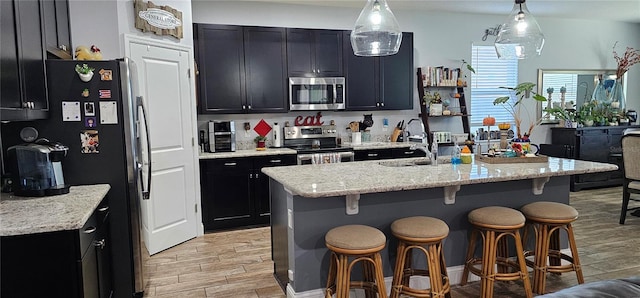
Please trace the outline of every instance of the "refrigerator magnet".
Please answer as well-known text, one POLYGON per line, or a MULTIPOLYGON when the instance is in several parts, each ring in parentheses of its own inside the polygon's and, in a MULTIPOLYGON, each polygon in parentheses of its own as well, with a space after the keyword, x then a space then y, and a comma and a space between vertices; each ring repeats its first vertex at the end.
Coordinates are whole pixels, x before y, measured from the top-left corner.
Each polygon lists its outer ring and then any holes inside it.
POLYGON ((99 153, 98 146, 99 148, 99 135, 97 130, 85 130, 80 132, 81 148, 81 153, 99 153))
POLYGON ((101 81, 111 81, 112 79, 112 70, 105 69, 101 69, 99 72, 99 73, 101 76, 101 81))
POLYGON ((90 93, 88 88, 86 88, 82 91, 81 95, 86 98, 89 97, 90 93))
POLYGON ((99 98, 102 99, 110 99, 111 97, 111 90, 106 89, 103 89, 99 90, 99 98))
POLYGON ((95 116, 95 107, 93 102, 85 102, 84 105, 84 115, 87 116, 95 116))
POLYGON ((76 102, 64 101, 62 103, 62 115, 63 121, 81 121, 81 119, 80 102, 76 102))
POLYGON ((96 117, 86 117, 85 120, 85 127, 90 128, 95 128, 97 123, 96 122, 96 117))
POLYGON ((117 112, 117 105, 115 101, 104 101, 99 103, 100 115, 100 123, 103 124, 116 124, 118 123, 117 112))

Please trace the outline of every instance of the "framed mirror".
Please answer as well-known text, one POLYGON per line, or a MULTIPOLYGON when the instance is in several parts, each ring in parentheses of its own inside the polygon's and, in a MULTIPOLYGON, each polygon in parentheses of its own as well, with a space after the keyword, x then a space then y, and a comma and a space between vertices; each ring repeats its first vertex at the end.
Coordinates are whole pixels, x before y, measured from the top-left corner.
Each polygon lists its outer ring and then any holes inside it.
MULTIPOLYGON (((546 118, 544 108, 549 107, 559 107, 561 104, 561 88, 564 87, 566 91, 564 95, 565 108, 578 107, 592 99, 594 90, 602 76, 605 88, 613 83, 616 78, 616 69, 580 70, 539 69, 538 72, 537 92, 542 95, 549 98, 549 91, 553 91, 551 94, 551 101, 538 103, 538 117, 546 118)), ((556 123, 559 121, 552 119, 543 119, 543 123, 556 123)))

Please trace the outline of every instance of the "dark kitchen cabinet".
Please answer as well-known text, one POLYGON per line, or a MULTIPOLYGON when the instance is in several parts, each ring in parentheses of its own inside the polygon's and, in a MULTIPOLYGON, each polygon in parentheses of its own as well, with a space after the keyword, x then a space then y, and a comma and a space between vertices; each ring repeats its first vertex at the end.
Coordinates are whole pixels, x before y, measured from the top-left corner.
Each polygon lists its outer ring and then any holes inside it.
POLYGON ((2 277, 1 292, 3 297, 31 297, 108 298, 113 296, 112 282, 109 228, 109 211, 107 203, 103 202, 89 218, 83 227, 77 230, 72 230, 3 237, 1 239, 1 273, 2 277))
POLYGON ((198 71, 198 91, 199 109, 201 113, 270 113, 287 111, 286 74, 286 36, 284 28, 232 26, 228 25, 194 24, 195 38, 196 60, 198 71))
POLYGON ((390 148, 387 148, 383 149, 377 149, 355 150, 354 153, 354 161, 376 160, 387 159, 391 159, 393 158, 392 153, 392 149, 390 148))
POLYGON ((576 175, 571 176, 570 185, 571 191, 578 191, 585 188, 599 187, 621 185, 623 181, 621 140, 624 129, 631 127, 640 127, 640 126, 603 126, 601 127, 563 128, 559 127, 552 128, 552 141, 550 145, 546 145, 542 147, 542 154, 558 157, 609 163, 618 165, 619 170, 610 172, 593 173, 576 175))
POLYGON ((343 46, 342 35, 342 31, 337 30, 303 29, 287 28, 287 42, 288 76, 293 77, 320 77, 343 76, 343 61, 342 50, 343 46))
POLYGON ((69 23, 69 19, 68 0, 40 0, 41 2, 43 12, 42 17, 44 32, 44 44, 46 53, 48 58, 71 59, 73 58, 73 53, 71 43, 69 23))
POLYGON ((261 168, 268 167, 294 165, 296 164, 296 155, 276 155, 278 156, 257 157, 253 158, 254 187, 253 192, 256 211, 255 213, 257 224, 266 224, 270 222, 270 200, 269 177, 261 172, 261 168))
POLYGON ((48 104, 46 90, 45 67, 45 56, 42 32, 43 28, 41 1, 0 1, 1 10, 1 61, 2 73, 0 85, 0 92, 2 96, 0 100, 0 109, 3 121, 12 121, 42 119, 47 118, 48 104))
POLYGON ((236 158, 214 159, 200 160, 203 219, 205 230, 214 230, 269 223, 270 216, 269 189, 269 178, 260 171, 262 167, 292 165, 296 163, 296 155, 273 155, 275 156, 236 158))
POLYGON ((409 32, 403 32, 402 42, 398 54, 380 57, 363 57, 354 55, 350 43, 350 31, 343 31, 343 38, 344 45, 343 52, 346 83, 346 110, 402 110, 413 109, 413 34, 409 32))

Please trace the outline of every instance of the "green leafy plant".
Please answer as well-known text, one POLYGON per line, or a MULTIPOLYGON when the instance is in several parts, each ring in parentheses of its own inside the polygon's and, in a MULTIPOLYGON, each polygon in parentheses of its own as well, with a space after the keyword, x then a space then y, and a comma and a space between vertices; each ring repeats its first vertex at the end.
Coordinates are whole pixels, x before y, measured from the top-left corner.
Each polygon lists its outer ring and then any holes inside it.
POLYGON ((501 87, 499 88, 507 89, 515 93, 517 100, 511 100, 511 96, 504 96, 496 98, 493 103, 495 105, 501 105, 513 116, 516 128, 517 137, 520 138, 531 135, 531 133, 535 126, 541 123, 542 118, 530 123, 527 131, 523 136, 521 128, 522 118, 521 113, 525 112, 529 115, 529 119, 535 119, 529 111, 527 107, 522 103, 525 98, 530 98, 533 94, 533 100, 541 102, 546 102, 548 99, 532 90, 537 84, 530 82, 523 82, 514 87, 501 87))
POLYGON ((96 69, 91 67, 90 67, 86 64, 81 64, 83 65, 77 64, 76 63, 75 70, 76 72, 80 74, 88 74, 94 71, 96 69))
POLYGON ((257 143, 261 141, 266 141, 267 139, 267 137, 265 136, 261 136, 259 135, 254 138, 254 142, 257 143))

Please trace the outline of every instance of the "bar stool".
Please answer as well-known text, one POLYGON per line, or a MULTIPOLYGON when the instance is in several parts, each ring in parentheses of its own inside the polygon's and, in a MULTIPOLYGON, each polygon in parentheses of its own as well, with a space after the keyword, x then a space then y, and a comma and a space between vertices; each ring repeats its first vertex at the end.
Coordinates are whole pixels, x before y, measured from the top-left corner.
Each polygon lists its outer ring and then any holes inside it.
POLYGON ((379 230, 370 226, 360 225, 345 225, 331 229, 325 236, 325 243, 327 248, 331 251, 329 271, 326 290, 326 297, 329 298, 335 293, 337 298, 349 298, 349 293, 351 288, 361 288, 365 289, 366 297, 375 297, 376 292, 380 298, 387 298, 384 280, 380 251, 385 247, 386 239, 385 235, 379 230), (363 272, 363 281, 351 281, 351 275, 353 267, 357 262, 362 262, 363 272))
POLYGON ((397 298, 402 294, 408 295, 414 297, 451 297, 450 292, 450 281, 446 270, 446 266, 442 249, 442 240, 448 236, 449 228, 445 222, 436 218, 420 216, 397 219, 392 223, 391 228, 393 235, 399 240, 391 292, 391 298, 397 298), (429 276, 430 284, 430 289, 416 289, 409 286, 410 276, 429 276), (427 262, 427 269, 415 269, 412 265, 412 253, 414 249, 421 251, 425 255, 427 262))
POLYGON ((533 292, 540 294, 544 294, 546 281, 546 272, 561 273, 575 271, 579 285, 585 282, 584 281, 579 259, 577 248, 571 223, 578 218, 578 213, 576 209, 568 205, 560 203, 540 201, 528 204, 522 207, 521 211, 527 219, 527 229, 525 229, 525 241, 527 233, 532 227, 535 233, 535 251, 529 251, 525 252, 525 257, 530 256, 534 256, 534 261, 527 260, 527 264, 534 269, 533 286, 533 292), (559 238, 559 234, 561 229, 566 231, 569 241, 571 256, 565 254, 560 251, 559 238), (562 265, 561 260, 569 261, 570 263, 562 265))
POLYGON ((495 206, 477 208, 468 214, 468 220, 473 226, 468 248, 462 279, 460 285, 466 285, 469 272, 481 277, 481 297, 493 297, 493 289, 494 281, 504 281, 523 280, 524 289, 527 298, 532 298, 532 291, 524 256, 521 237, 519 230, 525 225, 525 218, 522 213, 517 210, 505 207, 495 206), (507 236, 513 237, 515 242, 517 261, 508 259, 507 236), (483 245, 481 258, 475 258, 475 247, 478 234, 482 235, 483 245), (514 268, 516 272, 508 272, 507 268, 514 268), (499 265, 496 273, 495 265, 499 265), (476 265, 481 265, 479 269, 476 265))

